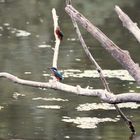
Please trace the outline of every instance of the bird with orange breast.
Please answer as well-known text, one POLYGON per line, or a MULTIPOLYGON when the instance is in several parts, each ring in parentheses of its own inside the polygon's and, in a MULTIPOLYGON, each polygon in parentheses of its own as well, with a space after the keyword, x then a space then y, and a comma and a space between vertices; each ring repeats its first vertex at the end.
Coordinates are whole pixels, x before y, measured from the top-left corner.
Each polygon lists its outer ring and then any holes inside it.
POLYGON ((50 69, 53 75, 54 77, 55 75, 55 78, 59 81, 61 81, 65 78, 61 75, 63 74, 56 69, 58 68, 52 67, 50 69))

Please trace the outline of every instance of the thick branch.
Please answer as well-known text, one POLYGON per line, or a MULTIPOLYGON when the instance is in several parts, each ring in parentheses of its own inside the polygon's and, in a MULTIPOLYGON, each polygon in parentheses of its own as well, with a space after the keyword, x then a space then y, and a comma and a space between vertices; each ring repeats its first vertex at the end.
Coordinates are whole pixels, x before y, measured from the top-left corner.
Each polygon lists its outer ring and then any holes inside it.
POLYGON ((140 83, 140 69, 138 65, 134 63, 129 54, 127 51, 122 50, 115 44, 100 30, 95 26, 81 14, 75 9, 70 5, 67 5, 65 9, 67 13, 83 26, 90 34, 91 32, 91 35, 97 39, 102 45, 116 60, 126 69, 127 69, 131 76, 136 80, 139 85, 140 83))
POLYGON ((107 93, 106 90, 99 89, 95 90, 88 89, 86 88, 82 88, 79 86, 73 86, 62 83, 55 80, 51 80, 48 82, 40 82, 27 80, 21 79, 11 74, 5 72, 1 72, 0 74, 0 78, 3 77, 8 79, 15 83, 17 83, 23 85, 30 86, 34 87, 47 88, 55 89, 67 92, 69 92, 80 95, 91 96, 100 96, 101 93, 105 93, 103 94, 107 93))
POLYGON ((122 11, 119 6, 115 6, 115 10, 123 24, 123 26, 127 28, 135 37, 138 41, 140 44, 140 30, 137 25, 137 23, 135 23, 131 20, 129 16, 122 11))
POLYGON ((140 102, 140 94, 138 93, 124 93, 116 95, 111 94, 105 90, 99 89, 92 89, 82 88, 79 86, 73 86, 61 83, 55 80, 51 80, 48 82, 39 82, 27 80, 21 79, 13 75, 8 73, 3 72, 1 73, 0 74, 0 78, 3 77, 8 79, 15 83, 28 86, 44 88, 48 88, 55 89, 67 92, 70 92, 78 95, 91 96, 99 97, 102 100, 106 102, 111 104, 115 104, 127 102, 140 102))

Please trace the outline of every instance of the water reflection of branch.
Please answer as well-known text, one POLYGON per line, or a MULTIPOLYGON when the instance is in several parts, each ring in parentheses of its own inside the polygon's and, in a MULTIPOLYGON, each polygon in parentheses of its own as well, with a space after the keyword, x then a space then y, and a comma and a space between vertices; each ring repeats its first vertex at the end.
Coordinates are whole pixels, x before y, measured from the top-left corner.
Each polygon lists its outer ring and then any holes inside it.
POLYGON ((138 135, 132 134, 129 138, 129 140, 140 140, 140 135, 138 135))

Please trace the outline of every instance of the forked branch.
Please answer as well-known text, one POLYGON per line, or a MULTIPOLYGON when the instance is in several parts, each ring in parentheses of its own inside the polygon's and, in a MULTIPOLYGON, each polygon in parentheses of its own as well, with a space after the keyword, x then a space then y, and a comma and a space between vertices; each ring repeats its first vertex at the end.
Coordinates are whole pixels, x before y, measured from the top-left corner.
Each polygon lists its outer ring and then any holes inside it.
MULTIPOLYGON (((51 80, 48 82, 39 82, 21 79, 15 76, 8 73, 2 72, 0 73, 0 77, 4 77, 16 83, 28 86, 39 87, 44 88, 48 88, 55 89, 67 92, 70 92, 78 95, 93 96, 98 97, 102 100, 108 103, 112 104, 116 104, 126 102, 140 102, 140 94, 138 93, 123 93, 118 95, 114 95, 110 93, 110 91, 99 89, 92 89, 82 88, 79 86, 73 86, 65 84, 62 83, 55 80, 51 80)), ((66 10, 74 19, 74 20, 79 22, 85 28, 97 39, 101 42, 105 49, 112 54, 112 56, 124 66, 139 84, 140 84, 140 76, 137 75, 140 73, 140 70, 138 66, 134 63, 129 55, 129 54, 122 50, 117 46, 108 38, 96 27, 94 26, 83 16, 71 6, 69 5, 67 5, 66 10)), ((56 30, 59 29, 59 28, 58 23, 58 17, 57 17, 55 9, 52 10, 54 22, 54 33, 56 40, 55 48, 54 50, 53 67, 57 68, 57 63, 59 50, 59 46, 61 41, 61 34, 60 29, 57 33, 56 30)), ((128 122, 131 123, 131 122, 132 121, 128 122)), ((132 125, 133 124, 129 125, 132 126, 132 125)))
MULTIPOLYGON (((95 66, 97 70, 98 74, 99 72, 100 78, 101 79, 103 86, 104 84, 104 87, 107 91, 111 93, 110 89, 106 80, 104 76, 101 68, 94 58, 91 54, 90 51, 89 51, 87 46, 82 36, 79 28, 77 23, 73 17, 71 15, 72 22, 77 34, 82 46, 83 46, 83 48, 86 54, 90 60, 95 66)), ((132 133, 135 133, 135 130, 133 125, 130 119, 128 119, 118 106, 115 104, 114 105, 114 106, 119 114, 129 127, 132 133)), ((68 5, 72 5, 72 4, 71 0, 69 0, 69 3, 68 0, 66 4, 68 5)))
POLYGON ((72 6, 71 5, 67 5, 65 9, 68 14, 72 17, 81 25, 95 38, 99 41, 106 50, 119 62, 130 74, 137 82, 140 86, 140 69, 139 65, 134 63, 134 62, 131 58, 128 52, 121 49, 114 43, 100 30, 87 19, 72 6))

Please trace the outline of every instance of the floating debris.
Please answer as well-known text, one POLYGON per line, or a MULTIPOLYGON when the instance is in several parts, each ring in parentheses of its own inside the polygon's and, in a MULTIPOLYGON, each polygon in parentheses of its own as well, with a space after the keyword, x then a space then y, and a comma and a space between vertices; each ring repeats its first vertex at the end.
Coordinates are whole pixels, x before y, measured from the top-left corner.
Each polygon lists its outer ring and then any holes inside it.
POLYGON ((77 117, 74 119, 73 119, 69 117, 67 118, 63 118, 62 121, 70 123, 72 123, 76 124, 78 128, 85 129, 94 129, 98 127, 96 126, 100 123, 105 122, 116 122, 120 119, 118 118, 114 119, 110 118, 102 118, 92 117, 94 118, 90 117, 77 117))

